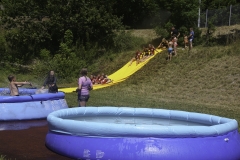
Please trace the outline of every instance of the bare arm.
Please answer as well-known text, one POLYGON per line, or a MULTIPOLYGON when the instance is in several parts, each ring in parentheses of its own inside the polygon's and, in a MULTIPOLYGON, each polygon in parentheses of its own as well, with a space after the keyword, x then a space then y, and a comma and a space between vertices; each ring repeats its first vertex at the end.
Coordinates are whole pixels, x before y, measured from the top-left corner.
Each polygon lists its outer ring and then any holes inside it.
POLYGON ((20 87, 27 84, 31 85, 31 83, 29 82, 13 82, 14 84, 20 87))
POLYGON ((178 32, 177 39, 180 35, 180 32, 178 32))

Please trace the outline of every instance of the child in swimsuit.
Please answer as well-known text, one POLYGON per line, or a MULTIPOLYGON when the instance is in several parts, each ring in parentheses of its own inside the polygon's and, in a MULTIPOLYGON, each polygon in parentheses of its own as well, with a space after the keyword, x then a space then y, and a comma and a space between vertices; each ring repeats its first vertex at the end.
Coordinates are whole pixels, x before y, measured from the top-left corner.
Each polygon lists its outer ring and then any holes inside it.
POLYGON ((9 74, 8 79, 10 82, 9 87, 10 91, 10 95, 13 96, 19 96, 19 92, 18 87, 22 87, 23 85, 28 84, 31 86, 33 85, 31 83, 26 81, 24 82, 18 82, 16 81, 16 77, 12 75, 10 75, 9 74))

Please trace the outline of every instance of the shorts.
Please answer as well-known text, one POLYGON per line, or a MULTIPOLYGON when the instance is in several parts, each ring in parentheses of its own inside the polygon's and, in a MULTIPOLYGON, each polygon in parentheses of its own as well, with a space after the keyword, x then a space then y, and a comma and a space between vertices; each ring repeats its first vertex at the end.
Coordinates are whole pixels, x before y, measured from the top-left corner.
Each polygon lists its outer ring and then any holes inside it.
POLYGON ((78 94, 78 101, 81 101, 79 102, 83 101, 88 102, 88 99, 91 97, 88 95, 82 95, 78 94))
POLYGON ((193 40, 194 39, 189 39, 189 42, 192 42, 193 40))
POLYGON ((168 53, 171 54, 172 54, 173 48, 168 48, 168 53))

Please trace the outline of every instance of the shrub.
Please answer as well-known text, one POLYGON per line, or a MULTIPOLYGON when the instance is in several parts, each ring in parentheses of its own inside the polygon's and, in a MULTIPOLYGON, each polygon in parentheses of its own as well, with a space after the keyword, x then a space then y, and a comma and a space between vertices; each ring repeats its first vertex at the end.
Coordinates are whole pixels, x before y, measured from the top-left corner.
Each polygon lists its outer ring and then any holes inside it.
POLYGON ((139 48, 144 41, 143 38, 140 38, 132 35, 131 32, 127 31, 128 32, 124 31, 122 31, 115 35, 115 37, 113 39, 113 43, 114 43, 113 47, 113 51, 117 52, 121 52, 131 50, 135 50, 133 49, 139 48))

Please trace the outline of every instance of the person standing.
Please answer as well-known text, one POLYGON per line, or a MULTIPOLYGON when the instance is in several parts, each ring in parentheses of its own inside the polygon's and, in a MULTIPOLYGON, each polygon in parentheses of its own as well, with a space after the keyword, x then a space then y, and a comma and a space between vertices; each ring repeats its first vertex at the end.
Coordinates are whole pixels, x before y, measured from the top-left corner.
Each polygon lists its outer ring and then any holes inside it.
POLYGON ((54 93, 58 92, 58 88, 56 83, 57 81, 57 79, 53 70, 49 71, 49 72, 47 76, 41 89, 44 89, 47 85, 48 87, 48 92, 50 93, 54 93))
POLYGON ((18 82, 16 81, 16 77, 12 75, 10 75, 9 74, 8 79, 10 83, 9 82, 10 95, 13 96, 19 96, 19 92, 18 87, 22 87, 24 85, 29 84, 31 87, 32 85, 31 83, 26 81, 24 82, 18 82))
POLYGON ((172 57, 173 47, 173 42, 170 40, 168 43, 168 59, 167 60, 171 61, 172 57))
POLYGON ((171 30, 171 37, 176 36, 177 39, 180 35, 180 31, 179 33, 178 30, 173 26, 171 30))
POLYGON ((184 41, 184 47, 185 49, 188 48, 188 43, 189 43, 188 39, 188 35, 185 33, 183 37, 184 41))
POLYGON ((178 46, 177 41, 178 40, 176 36, 174 35, 172 39, 174 50, 174 56, 177 56, 177 44, 178 46))
POLYGON ((192 49, 193 45, 192 44, 194 37, 194 33, 193 28, 190 28, 190 32, 188 37, 189 41, 189 51, 192 49))
POLYGON ((82 75, 79 77, 78 84, 78 89, 77 87, 78 95, 79 107, 86 107, 86 103, 87 103, 90 97, 90 93, 89 91, 93 89, 93 85, 91 80, 88 76, 87 78, 87 69, 85 68, 83 68, 80 73, 82 75))

